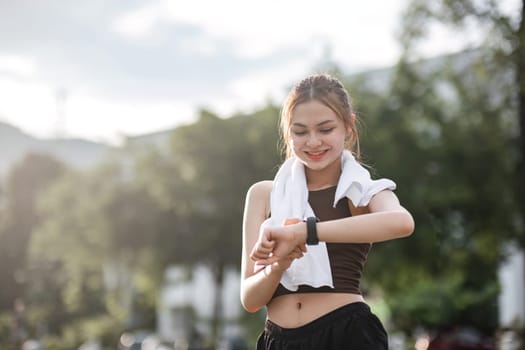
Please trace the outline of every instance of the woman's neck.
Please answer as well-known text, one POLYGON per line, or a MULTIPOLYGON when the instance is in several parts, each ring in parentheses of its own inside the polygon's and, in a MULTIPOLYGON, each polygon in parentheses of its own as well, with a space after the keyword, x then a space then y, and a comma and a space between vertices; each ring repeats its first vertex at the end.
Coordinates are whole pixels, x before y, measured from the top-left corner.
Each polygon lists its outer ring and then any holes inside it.
POLYGON ((321 190, 327 188, 332 187, 338 184, 342 169, 341 162, 336 161, 327 167, 321 170, 313 170, 305 167, 305 172, 308 190, 321 190))

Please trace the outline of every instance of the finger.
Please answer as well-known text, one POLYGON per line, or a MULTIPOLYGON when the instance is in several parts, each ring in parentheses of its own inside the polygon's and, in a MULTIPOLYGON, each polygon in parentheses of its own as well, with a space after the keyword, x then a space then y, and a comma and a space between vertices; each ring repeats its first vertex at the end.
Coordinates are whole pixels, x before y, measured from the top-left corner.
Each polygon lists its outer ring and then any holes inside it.
POLYGON ((275 244, 274 242, 270 242, 264 243, 259 241, 252 247, 251 254, 253 254, 257 252, 261 253, 266 254, 270 253, 273 249, 275 244))
POLYGON ((273 249, 273 248, 275 245, 275 241, 272 241, 264 240, 260 242, 260 246, 269 250, 273 249))
POLYGON ((260 265, 264 265, 264 266, 273 264, 274 263, 280 260, 279 259, 279 258, 273 256, 266 259, 262 259, 257 262, 260 265))
POLYGON ((301 219, 297 218, 289 218, 284 221, 284 226, 289 225, 296 224, 302 221, 301 219))
POLYGON ((269 227, 265 227, 262 232, 260 238, 260 240, 268 241, 272 241, 271 230, 273 228, 269 227))
POLYGON ((254 265, 253 272, 255 273, 265 268, 267 265, 262 263, 261 261, 257 261, 254 265))
POLYGON ((259 260, 268 258, 271 254, 271 252, 266 252, 268 253, 257 251, 258 250, 254 251, 250 254, 250 258, 253 260, 259 260))
POLYGON ((268 252, 262 252, 258 249, 254 248, 251 252, 250 254, 250 258, 253 260, 257 260, 268 257, 270 253, 268 252))
POLYGON ((300 250, 297 249, 295 250, 288 256, 294 259, 300 258, 304 256, 303 252, 300 250))
POLYGON ((252 252, 257 252, 262 254, 266 254, 270 253, 273 249, 273 245, 268 247, 261 245, 256 245, 252 250, 252 252))

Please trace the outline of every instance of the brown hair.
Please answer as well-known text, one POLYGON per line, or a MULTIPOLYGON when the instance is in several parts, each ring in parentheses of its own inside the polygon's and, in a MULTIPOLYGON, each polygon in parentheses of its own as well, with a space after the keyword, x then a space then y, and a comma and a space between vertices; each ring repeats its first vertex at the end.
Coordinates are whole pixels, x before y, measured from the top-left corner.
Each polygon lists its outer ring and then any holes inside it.
POLYGON ((289 145, 290 124, 293 111, 299 104, 314 100, 318 101, 330 108, 344 123, 345 126, 350 127, 351 131, 351 135, 345 142, 345 147, 352 152, 356 159, 360 159, 359 138, 356 123, 352 118, 353 111, 350 97, 347 91, 341 82, 336 78, 327 74, 316 74, 307 77, 297 83, 290 91, 282 107, 280 118, 280 126, 282 145, 286 152, 286 159, 293 155, 289 145))

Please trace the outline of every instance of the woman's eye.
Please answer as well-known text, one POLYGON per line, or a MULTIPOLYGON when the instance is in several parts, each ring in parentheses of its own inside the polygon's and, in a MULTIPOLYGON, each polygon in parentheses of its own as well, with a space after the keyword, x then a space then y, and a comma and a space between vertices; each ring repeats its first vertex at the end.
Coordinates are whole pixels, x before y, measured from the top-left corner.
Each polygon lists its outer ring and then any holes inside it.
POLYGON ((292 131, 294 135, 301 136, 305 135, 306 133, 306 131, 292 131))
POLYGON ((327 134, 331 132, 334 128, 328 128, 326 129, 321 129, 320 131, 325 134, 327 134))

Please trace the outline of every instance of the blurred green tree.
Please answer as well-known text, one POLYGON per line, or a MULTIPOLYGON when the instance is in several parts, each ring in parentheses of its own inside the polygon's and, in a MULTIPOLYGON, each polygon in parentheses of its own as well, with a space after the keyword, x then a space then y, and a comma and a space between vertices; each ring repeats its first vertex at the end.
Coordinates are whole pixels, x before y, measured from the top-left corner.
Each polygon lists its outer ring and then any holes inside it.
POLYGON ((229 266, 237 268, 240 264, 242 218, 244 197, 249 186, 259 180, 272 178, 279 162, 280 153, 277 147, 277 123, 278 109, 274 106, 269 106, 251 115, 236 115, 224 120, 208 111, 201 111, 199 120, 193 124, 177 128, 173 133, 169 152, 163 157, 153 155, 144 161, 138 172, 138 176, 141 182, 148 185, 151 191, 165 209, 172 210, 179 219, 179 225, 173 226, 167 239, 172 250, 172 262, 189 266, 197 264, 205 264, 213 271, 216 287, 212 342, 216 340, 219 322, 222 311, 221 294, 225 268, 229 266))
MULTIPOLYGON (((406 57, 417 55, 419 46, 426 38, 432 28, 440 26, 462 33, 473 28, 482 33, 483 42, 480 49, 482 53, 477 66, 478 72, 482 69, 490 85, 477 85, 477 92, 484 90, 484 98, 489 99, 495 112, 500 112, 493 117, 506 119, 506 123, 513 129, 511 144, 505 153, 515 165, 515 175, 512 183, 515 189, 513 193, 520 210, 517 220, 521 228, 521 234, 516 240, 525 248, 525 185, 522 180, 525 176, 525 1, 518 1, 513 4, 522 8, 512 12, 504 11, 501 3, 491 0, 476 1, 470 0, 443 0, 430 3, 422 0, 412 0, 407 9, 404 19, 401 40, 406 57), (493 78, 498 77, 499 81, 493 78)), ((463 91, 464 97, 468 99, 468 91, 463 91)))
MULTIPOLYGON (((0 290, 0 313, 12 314, 16 303, 20 305, 19 309, 24 311, 23 317, 26 317, 23 305, 27 303, 27 288, 30 282, 29 278, 27 260, 27 248, 31 238, 33 229, 43 220, 36 208, 36 199, 55 181, 61 177, 66 167, 57 160, 47 155, 31 153, 13 166, 7 176, 5 184, 5 191, 0 214, 0 279, 2 283, 0 290)), ((31 336, 33 332, 26 323, 25 336, 31 336)))
POLYGON ((484 2, 475 6, 468 1, 453 1, 435 2, 413 1, 408 7, 401 38, 405 51, 391 80, 390 89, 381 91, 367 86, 367 81, 356 79, 351 85, 359 110, 366 121, 366 127, 362 142, 366 157, 377 173, 394 178, 399 184, 398 195, 416 218, 416 233, 410 239, 378 244, 370 258, 366 272, 385 290, 395 326, 407 332, 420 325, 436 329, 456 325, 473 326, 492 334, 497 326, 497 268, 504 258, 501 247, 508 241, 523 239, 523 226, 518 207, 525 201, 516 195, 516 182, 524 177, 516 172, 520 150, 518 144, 519 112, 514 75, 517 32, 510 19, 495 11, 495 2, 484 2), (493 33, 499 33, 496 47, 487 42, 483 47, 442 58, 424 61, 408 61, 408 57, 415 57, 415 39, 421 39, 431 17, 440 19, 437 8, 449 8, 448 16, 471 15, 484 11, 456 11, 458 7, 479 6, 489 6, 493 22, 487 24, 489 17, 476 17, 484 27, 490 26, 493 33))
MULTIPOLYGON (((104 337, 107 333, 142 327, 153 328, 160 271, 153 244, 156 239, 156 222, 160 212, 150 198, 123 175, 123 168, 120 163, 107 163, 90 172, 70 171, 39 199, 39 213, 45 218, 34 233, 30 248, 31 276, 31 291, 35 321, 44 324, 49 331, 49 342, 58 337, 64 348, 75 346, 90 337, 104 337), (64 312, 56 314, 57 303, 64 312)), ((113 340, 117 339, 118 334, 114 334, 113 340)))

